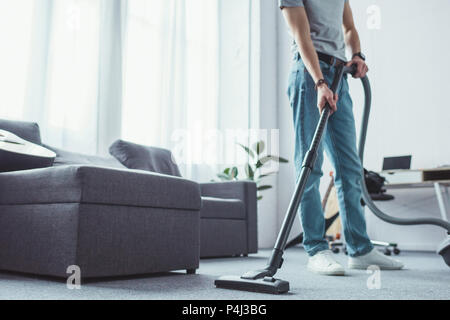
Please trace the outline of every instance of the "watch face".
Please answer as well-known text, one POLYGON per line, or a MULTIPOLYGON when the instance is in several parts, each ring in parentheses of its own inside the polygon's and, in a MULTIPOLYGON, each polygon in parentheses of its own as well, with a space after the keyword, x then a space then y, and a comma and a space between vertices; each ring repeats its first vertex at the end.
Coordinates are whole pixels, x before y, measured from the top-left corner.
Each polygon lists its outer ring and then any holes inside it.
POLYGON ((358 55, 364 60, 366 60, 366 58, 364 54, 360 52, 358 55))

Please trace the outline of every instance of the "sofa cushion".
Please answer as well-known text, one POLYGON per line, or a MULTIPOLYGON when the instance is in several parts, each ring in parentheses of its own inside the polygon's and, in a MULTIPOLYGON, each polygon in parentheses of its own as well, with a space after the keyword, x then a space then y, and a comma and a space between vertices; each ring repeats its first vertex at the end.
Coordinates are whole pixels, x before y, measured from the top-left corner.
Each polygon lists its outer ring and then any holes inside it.
POLYGON ((202 208, 200 214, 201 218, 224 219, 246 219, 245 207, 244 203, 240 200, 236 199, 224 199, 209 197, 202 197, 202 208))
POLYGON ((201 206, 200 188, 197 183, 185 179, 141 171, 124 169, 125 170, 87 166, 62 166, 57 167, 6 173, 0 174, 0 205, 21 204, 75 203, 104 204, 176 209, 199 210, 201 206))
POLYGON ((41 141, 40 130, 38 124, 36 123, 17 121, 6 120, 0 119, 0 129, 3 130, 8 131, 18 136, 23 139, 36 144, 41 145, 41 141))
POLYGON ((125 166, 130 169, 142 170, 164 174, 181 177, 181 174, 172 154, 169 150, 159 148, 140 145, 120 140, 119 140, 112 144, 109 150, 111 155, 121 162, 125 166))
POLYGON ((80 165, 90 165, 114 168, 122 169, 126 168, 118 160, 113 157, 103 157, 91 155, 87 155, 71 152, 53 147, 45 145, 43 145, 47 148, 51 150, 56 153, 56 158, 54 162, 54 166, 80 165))

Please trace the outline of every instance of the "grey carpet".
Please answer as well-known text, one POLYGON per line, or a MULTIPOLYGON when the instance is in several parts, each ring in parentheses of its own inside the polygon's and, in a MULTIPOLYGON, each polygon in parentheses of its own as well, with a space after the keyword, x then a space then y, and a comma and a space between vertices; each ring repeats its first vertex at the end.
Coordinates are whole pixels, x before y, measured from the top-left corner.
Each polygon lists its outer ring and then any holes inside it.
MULTIPOLYGON (((203 299, 209 300, 236 299, 362 299, 450 299, 450 270, 444 263, 440 257, 432 253, 403 252, 400 257, 407 267, 404 271, 381 271, 381 289, 368 290, 367 280, 370 275, 363 271, 349 271, 346 277, 328 277, 312 274, 306 271, 307 256, 302 249, 297 248, 287 251, 285 265, 277 276, 291 282, 291 294, 278 296, 217 289, 213 285, 214 279, 223 274, 241 274, 246 271, 263 267, 270 254, 269 250, 263 250, 260 254, 246 258, 235 258, 202 260, 200 269, 197 275, 186 275, 181 272, 147 276, 116 279, 91 280, 82 284, 82 290, 68 290, 63 281, 8 273, 0 273, 0 299, 134 299, 186 299, 190 300, 203 299)), ((341 253, 336 258, 343 263, 346 263, 346 256, 341 253)))

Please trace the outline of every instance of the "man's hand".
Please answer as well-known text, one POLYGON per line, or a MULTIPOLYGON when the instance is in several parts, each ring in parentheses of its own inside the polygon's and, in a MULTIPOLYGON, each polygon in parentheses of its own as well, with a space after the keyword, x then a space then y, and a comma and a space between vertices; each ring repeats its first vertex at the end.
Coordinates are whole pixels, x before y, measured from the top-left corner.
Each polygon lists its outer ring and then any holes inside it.
POLYGON ((317 97, 319 111, 322 115, 323 109, 324 109, 327 102, 328 102, 331 108, 331 114, 332 114, 337 111, 337 107, 338 95, 333 93, 328 87, 326 84, 323 84, 318 87, 318 99, 317 97))
POLYGON ((353 65, 355 65, 357 66, 357 70, 355 74, 352 76, 355 78, 364 78, 369 70, 368 66, 366 65, 365 61, 358 56, 355 56, 351 61, 347 63, 348 68, 349 67, 353 65))

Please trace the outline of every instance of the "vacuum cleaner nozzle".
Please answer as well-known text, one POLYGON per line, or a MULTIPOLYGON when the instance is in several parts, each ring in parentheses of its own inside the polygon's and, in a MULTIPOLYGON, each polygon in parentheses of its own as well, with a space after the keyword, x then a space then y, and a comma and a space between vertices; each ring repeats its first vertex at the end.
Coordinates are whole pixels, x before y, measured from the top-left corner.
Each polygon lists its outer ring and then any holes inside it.
POLYGON ((254 280, 244 279, 238 276, 224 276, 215 281, 216 288, 220 288, 245 291, 262 293, 275 294, 281 294, 289 292, 289 282, 277 279, 271 277, 267 277, 263 279, 254 280))

